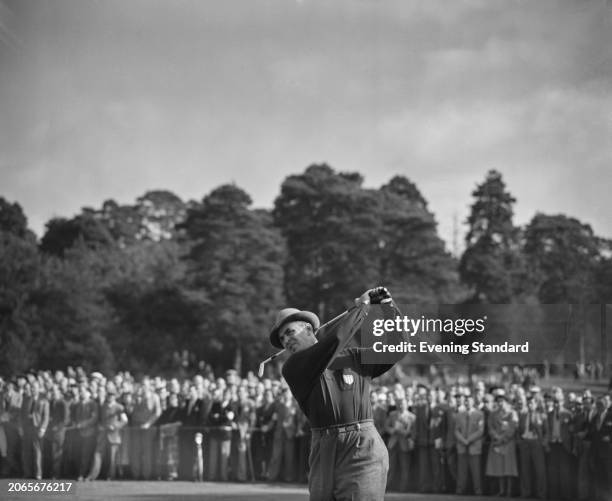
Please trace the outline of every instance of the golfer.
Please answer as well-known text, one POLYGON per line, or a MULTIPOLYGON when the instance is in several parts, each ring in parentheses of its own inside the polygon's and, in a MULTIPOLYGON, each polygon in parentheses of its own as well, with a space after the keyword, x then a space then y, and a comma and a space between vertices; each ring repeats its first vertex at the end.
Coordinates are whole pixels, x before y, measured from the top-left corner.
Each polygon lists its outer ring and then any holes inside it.
MULTIPOLYGON (((384 498, 389 460, 386 447, 373 423, 370 399, 370 381, 390 369, 404 354, 391 354, 388 363, 376 365, 364 364, 360 361, 364 348, 346 348, 347 343, 359 329, 372 304, 380 304, 386 318, 393 318, 400 314, 387 289, 380 287, 367 291, 355 301, 355 306, 339 319, 326 325, 314 336, 320 324, 318 317, 313 313, 292 308, 281 309, 270 333, 270 341, 275 347, 287 349, 291 354, 283 366, 282 373, 299 405, 311 424, 312 436, 310 459, 309 489, 311 501, 344 500, 378 501, 384 498)), ((407 334, 401 332, 399 341, 406 340, 407 334)))

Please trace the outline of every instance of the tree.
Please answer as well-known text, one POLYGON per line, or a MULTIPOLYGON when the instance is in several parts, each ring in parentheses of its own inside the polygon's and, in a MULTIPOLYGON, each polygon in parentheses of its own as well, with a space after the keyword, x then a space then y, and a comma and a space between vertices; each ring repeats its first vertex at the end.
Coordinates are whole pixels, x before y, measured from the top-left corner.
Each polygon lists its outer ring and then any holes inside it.
POLYGON ((186 216, 187 208, 186 204, 177 196, 172 192, 165 190, 155 190, 147 192, 142 196, 137 199, 136 209, 141 217, 141 229, 138 237, 158 241, 164 239, 170 239, 176 236, 177 228, 184 220, 186 216))
POLYGON ((427 209, 427 203, 417 187, 405 177, 397 176, 379 190, 380 206, 381 230, 379 234, 380 282, 388 285, 397 301, 405 303, 421 303, 454 302, 462 293, 457 274, 457 264, 446 250, 444 243, 437 234, 437 225, 433 215, 427 209))
POLYGON ((605 344, 601 344, 601 309, 593 304, 601 301, 605 292, 601 279, 605 277, 606 263, 605 253, 606 243, 595 235, 590 226, 576 219, 563 215, 546 215, 538 212, 529 223, 525 232, 525 253, 529 258, 532 276, 537 277, 537 297, 542 304, 564 304, 567 308, 567 319, 565 331, 565 357, 557 361, 562 362, 569 356, 579 353, 579 359, 583 364, 587 357, 596 359, 606 351, 605 344))
POLYGON ((109 371, 114 369, 114 358, 105 335, 112 317, 109 309, 94 281, 94 277, 89 275, 86 269, 75 267, 70 262, 49 258, 41 287, 34 292, 32 302, 38 311, 39 319, 32 340, 38 351, 38 366, 52 369, 64 368, 68 365, 81 365, 91 370, 109 371))
POLYGON ((123 249, 107 251, 108 256, 97 266, 103 285, 104 296, 112 307, 115 322, 106 335, 119 367, 128 367, 145 372, 168 369, 172 364, 171 356, 173 351, 187 347, 192 348, 200 345, 199 328, 205 313, 199 303, 191 298, 184 286, 185 267, 181 257, 183 248, 175 241, 170 240, 155 242, 143 240, 123 249))
POLYGON ((138 241, 143 228, 142 216, 139 211, 137 206, 131 205, 119 205, 116 201, 109 199, 104 202, 100 210, 95 212, 95 217, 104 224, 112 237, 116 241, 120 247, 131 245, 138 241))
POLYGON ((37 352, 36 345, 32 343, 32 327, 37 321, 37 313, 31 302, 32 294, 38 284, 41 271, 41 265, 36 245, 33 241, 27 240, 20 237, 18 232, 0 231, 0 373, 11 374, 25 370, 37 362, 37 352))
POLYGON ((597 301, 603 304, 612 304, 612 240, 602 240, 601 246, 602 248, 601 257, 594 274, 596 279, 596 295, 597 301))
POLYGON ((346 300, 377 283, 379 277, 378 256, 379 243, 376 235, 380 228, 380 222, 377 214, 379 202, 376 192, 361 188, 363 179, 356 173, 336 173, 326 164, 309 166, 303 174, 290 176, 282 183, 280 195, 276 198, 273 213, 275 223, 281 230, 286 239, 289 253, 285 271, 285 289, 288 300, 292 305, 317 312, 323 318, 333 316, 347 306, 346 300))
POLYGON ((47 254, 63 257, 66 251, 79 243, 89 248, 97 248, 115 245, 115 240, 106 225, 95 216, 95 211, 87 209, 79 215, 71 219, 61 218, 52 218, 46 225, 46 231, 41 240, 40 245, 40 249, 47 254))
POLYGON ((27 220, 22 208, 17 202, 11 203, 4 198, 0 196, 0 231, 10 233, 20 238, 28 238, 33 241, 35 238, 34 234, 28 229, 27 220))
POLYGON ((250 209, 251 200, 248 194, 234 185, 223 185, 213 191, 203 199, 202 204, 189 210, 183 227, 190 250, 187 256, 188 276, 187 284, 192 290, 192 297, 199 300, 206 312, 202 327, 203 336, 208 339, 208 359, 212 354, 210 350, 217 346, 218 362, 232 362, 239 370, 243 354, 247 359, 245 364, 254 368, 258 356, 267 346, 267 339, 265 335, 273 321, 275 313, 284 302, 283 291, 283 265, 285 257, 284 243, 279 231, 273 225, 268 211, 250 209), (234 361, 227 360, 227 353, 233 354, 234 361), (245 345, 252 347, 247 351, 242 351, 245 345))
POLYGON ((513 207, 516 200, 508 191, 500 173, 492 169, 487 175, 484 182, 476 187, 472 195, 475 199, 467 221, 469 228, 466 238, 466 249, 461 258, 459 268, 461 279, 474 291, 472 301, 488 303, 506 303, 518 301, 530 294, 530 286, 527 279, 527 268, 525 260, 521 253, 520 231, 513 223, 513 207))
POLYGON ((593 232, 590 226, 565 215, 548 215, 537 213, 529 223, 525 232, 525 252, 532 266, 532 275, 538 278, 537 296, 542 303, 579 303, 584 304, 598 301, 596 272, 602 268, 601 241, 593 232))
POLYGON ((142 240, 158 241, 176 238, 177 232, 176 226, 184 220, 187 206, 181 199, 170 191, 161 190, 147 192, 136 200, 136 204, 127 204, 121 205, 111 199, 105 201, 100 209, 84 209, 80 215, 68 223, 59 226, 68 241, 81 237, 88 241, 92 241, 92 230, 94 236, 97 231, 105 231, 102 229, 96 230, 89 219, 93 219, 102 226, 120 247, 128 246, 142 240), (83 223, 87 223, 89 231, 84 232, 83 223))

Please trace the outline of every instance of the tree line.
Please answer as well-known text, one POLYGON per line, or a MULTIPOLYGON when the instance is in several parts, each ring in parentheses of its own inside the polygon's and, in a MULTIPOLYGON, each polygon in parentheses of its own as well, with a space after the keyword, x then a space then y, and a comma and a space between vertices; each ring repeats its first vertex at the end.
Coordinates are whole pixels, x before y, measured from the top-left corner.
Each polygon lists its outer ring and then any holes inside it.
POLYGON ((474 189, 463 255, 451 256, 438 234, 435 217, 417 186, 404 176, 396 176, 378 189, 365 188, 359 172, 338 172, 326 164, 316 164, 284 180, 271 210, 253 208, 249 194, 232 183, 214 189, 199 201, 184 201, 169 191, 149 191, 132 204, 121 205, 109 199, 98 208, 84 208, 75 217, 50 219, 40 240, 28 227, 27 219, 20 205, 0 197, 0 366, 6 374, 38 367, 59 368, 72 364, 103 370, 170 370, 176 362, 175 352, 185 350, 219 368, 251 369, 270 351, 266 334, 279 308, 289 305, 313 311, 326 320, 348 307, 347 300, 375 284, 387 284, 398 303, 443 304, 470 303, 571 304, 612 303, 612 248, 610 240, 595 235, 589 225, 567 215, 537 214, 522 228, 513 223, 515 199, 507 189, 500 173, 492 169, 474 189))

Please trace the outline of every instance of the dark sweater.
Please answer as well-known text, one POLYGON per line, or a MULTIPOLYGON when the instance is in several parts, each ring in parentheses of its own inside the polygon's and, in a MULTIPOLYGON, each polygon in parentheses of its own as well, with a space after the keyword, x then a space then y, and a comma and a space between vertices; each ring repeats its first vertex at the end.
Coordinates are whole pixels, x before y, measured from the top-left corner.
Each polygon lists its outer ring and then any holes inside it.
MULTIPOLYGON (((392 354, 388 364, 363 364, 361 358, 367 348, 345 348, 350 339, 358 332, 369 310, 369 305, 362 305, 350 309, 345 316, 319 330, 317 343, 306 349, 291 355, 284 365, 282 373, 299 405, 313 427, 318 428, 364 420, 373 418, 370 400, 371 379, 384 373, 403 357, 404 353, 392 354)), ((394 304, 380 305, 386 318, 393 318, 401 313, 394 304)), ((407 333, 397 332, 398 341, 406 340, 407 333)))

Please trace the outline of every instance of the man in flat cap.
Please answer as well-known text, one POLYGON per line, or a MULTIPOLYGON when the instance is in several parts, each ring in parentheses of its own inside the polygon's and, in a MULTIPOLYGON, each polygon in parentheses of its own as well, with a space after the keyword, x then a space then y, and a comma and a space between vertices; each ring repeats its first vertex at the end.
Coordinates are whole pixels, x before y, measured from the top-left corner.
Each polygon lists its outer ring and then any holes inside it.
MULTIPOLYGON (((342 317, 325 325, 315 334, 321 323, 314 313, 288 308, 280 312, 270 334, 270 341, 274 346, 288 350, 292 354, 284 365, 282 373, 299 405, 311 424, 312 430, 309 483, 310 501, 342 500, 346 499, 376 501, 384 499, 389 461, 387 449, 373 423, 370 396, 370 380, 389 370, 404 354, 392 353, 384 364, 362 364, 363 348, 346 348, 347 344, 360 328, 372 304, 380 304, 386 318, 394 318, 400 313, 386 288, 380 287, 367 291, 355 301, 355 305, 342 317)), ((388 333, 397 338, 397 343, 406 340, 408 333, 388 333)))

